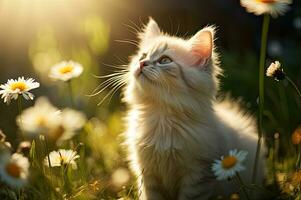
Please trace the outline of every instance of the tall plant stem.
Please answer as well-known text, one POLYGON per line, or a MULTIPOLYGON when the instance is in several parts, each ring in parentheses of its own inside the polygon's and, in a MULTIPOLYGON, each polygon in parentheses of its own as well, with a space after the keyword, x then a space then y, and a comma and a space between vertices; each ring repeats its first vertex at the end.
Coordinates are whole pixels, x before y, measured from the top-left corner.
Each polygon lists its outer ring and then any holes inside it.
POLYGON ((22 139, 24 135, 23 132, 23 124, 22 115, 21 115, 23 111, 22 104, 22 95, 19 95, 17 101, 18 107, 17 105, 18 109, 18 113, 20 122, 21 139, 22 139))
POLYGON ((21 115, 22 111, 22 98, 19 94, 17 101, 18 105, 18 114, 21 115))
POLYGON ((71 80, 68 81, 68 85, 70 100, 71 105, 74 109, 75 104, 73 96, 73 90, 71 80))
POLYGON ((51 184, 53 184, 53 180, 52 169, 50 157, 49 153, 50 155, 50 153, 47 141, 46 137, 44 141, 45 148, 47 159, 48 164, 49 168, 50 176, 51 184))
POLYGON ((301 98, 301 93, 299 89, 295 83, 287 76, 286 77, 286 78, 291 85, 293 86, 300 98, 301 98))
POLYGON ((21 189, 18 189, 18 200, 22 200, 22 193, 21 189))
POLYGON ((243 192, 247 200, 250 200, 250 198, 248 194, 244 184, 239 174, 239 173, 236 172, 236 176, 238 181, 239 182, 243 192))
POLYGON ((259 66, 259 105, 258 130, 258 138, 255 161, 253 168, 252 181, 253 185, 256 181, 257 169, 258 163, 261 147, 263 131, 263 126, 262 128, 263 120, 264 99, 264 71, 266 56, 267 39, 269 26, 270 16, 266 13, 263 18, 262 32, 261 39, 260 61, 259 66))

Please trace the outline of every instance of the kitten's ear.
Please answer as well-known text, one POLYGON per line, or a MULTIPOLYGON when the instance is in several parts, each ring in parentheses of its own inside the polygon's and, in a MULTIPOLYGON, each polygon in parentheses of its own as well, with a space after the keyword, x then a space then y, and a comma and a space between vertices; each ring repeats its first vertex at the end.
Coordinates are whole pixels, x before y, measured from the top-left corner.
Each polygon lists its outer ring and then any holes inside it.
POLYGON ((212 55, 213 47, 214 28, 212 27, 206 27, 198 32, 189 40, 191 51, 194 54, 198 57, 198 59, 194 65, 199 67, 206 66, 210 60, 212 55))
POLYGON ((145 26, 143 32, 139 34, 140 39, 142 40, 146 40, 151 39, 160 35, 161 34, 160 29, 157 23, 150 17, 149 20, 148 24, 145 26))

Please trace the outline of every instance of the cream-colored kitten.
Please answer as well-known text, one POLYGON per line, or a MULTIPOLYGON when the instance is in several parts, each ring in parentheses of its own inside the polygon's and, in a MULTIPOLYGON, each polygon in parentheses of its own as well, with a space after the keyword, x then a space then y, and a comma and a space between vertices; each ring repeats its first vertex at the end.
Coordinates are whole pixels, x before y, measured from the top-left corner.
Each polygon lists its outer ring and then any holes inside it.
MULTIPOLYGON (((256 127, 252 119, 240 111, 238 107, 228 102, 218 103, 215 98, 218 88, 217 76, 220 72, 217 55, 214 51, 214 27, 207 27, 201 30, 188 40, 163 34, 154 20, 150 19, 148 24, 140 35, 140 45, 139 52, 133 57, 128 75, 128 81, 125 89, 124 100, 129 107, 127 122, 128 127, 126 135, 132 169, 139 179, 138 184, 140 199, 147 200, 181 200, 206 199, 214 194, 225 194, 239 190, 228 181, 221 182, 216 180, 211 170, 211 166, 214 160, 228 154, 229 150, 234 149, 245 150, 249 152, 245 165, 247 169, 242 174, 244 181, 250 182, 257 141, 256 127)), ((263 180, 263 162, 261 162, 259 180, 263 180)))

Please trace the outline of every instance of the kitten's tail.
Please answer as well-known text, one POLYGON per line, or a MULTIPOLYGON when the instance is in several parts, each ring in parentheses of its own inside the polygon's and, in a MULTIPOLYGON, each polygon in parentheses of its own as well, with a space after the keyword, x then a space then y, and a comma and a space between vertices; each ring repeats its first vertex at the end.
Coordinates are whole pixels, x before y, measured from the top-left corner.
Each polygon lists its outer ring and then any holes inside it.
MULTIPOLYGON (((229 125, 233 129, 240 135, 237 135, 239 141, 234 143, 232 148, 236 148, 246 150, 248 151, 248 156, 249 158, 246 164, 249 170, 253 169, 257 146, 258 139, 258 135, 257 124, 253 115, 241 107, 246 107, 246 103, 245 103, 240 99, 236 100, 227 95, 225 98, 219 99, 215 109, 218 111, 218 116, 229 125)), ((265 160, 264 158, 267 152, 265 145, 264 139, 262 138, 261 148, 260 155, 259 163, 258 165, 260 170, 257 171, 257 177, 258 177, 257 181, 260 185, 264 179, 265 169, 265 160)), ((251 177, 249 173, 244 178, 250 183, 251 181, 251 177)))
POLYGON ((231 98, 229 93, 223 97, 219 98, 216 105, 216 110, 219 110, 219 114, 221 118, 225 120, 232 126, 236 129, 242 130, 244 130, 239 132, 248 133, 253 133, 252 135, 257 138, 257 124, 254 117, 250 112, 245 109, 243 109, 243 107, 247 107, 247 103, 244 102, 241 98, 237 99, 231 98))

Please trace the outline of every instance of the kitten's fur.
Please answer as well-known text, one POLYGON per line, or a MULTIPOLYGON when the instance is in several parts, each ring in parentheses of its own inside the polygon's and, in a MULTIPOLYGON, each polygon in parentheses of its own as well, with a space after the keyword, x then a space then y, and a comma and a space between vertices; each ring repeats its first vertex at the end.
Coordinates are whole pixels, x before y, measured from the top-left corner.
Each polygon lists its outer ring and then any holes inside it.
MULTIPOLYGON (((132 59, 128 75, 128 79, 123 98, 129 107, 127 122, 128 127, 126 135, 132 169, 138 178, 138 186, 140 199, 147 200, 171 200, 206 199, 214 194, 227 194, 239 189, 227 181, 216 181, 211 169, 213 161, 228 153, 232 149, 246 150, 249 154, 244 164, 247 168, 241 175, 246 182, 250 183, 257 140, 256 125, 251 117, 242 112, 239 107, 229 101, 217 102, 215 98, 218 88, 218 81, 217 76, 220 72, 218 59, 214 49, 214 27, 206 27, 187 40, 163 34, 154 20, 151 19, 140 36, 140 50, 132 59), (156 61, 164 55, 170 57, 172 61, 166 64, 160 64, 156 61), (139 68, 139 60, 142 55, 142 60, 147 62, 141 71, 139 68)), ((258 180, 263 181, 263 158, 261 154, 260 163, 258 180)))

